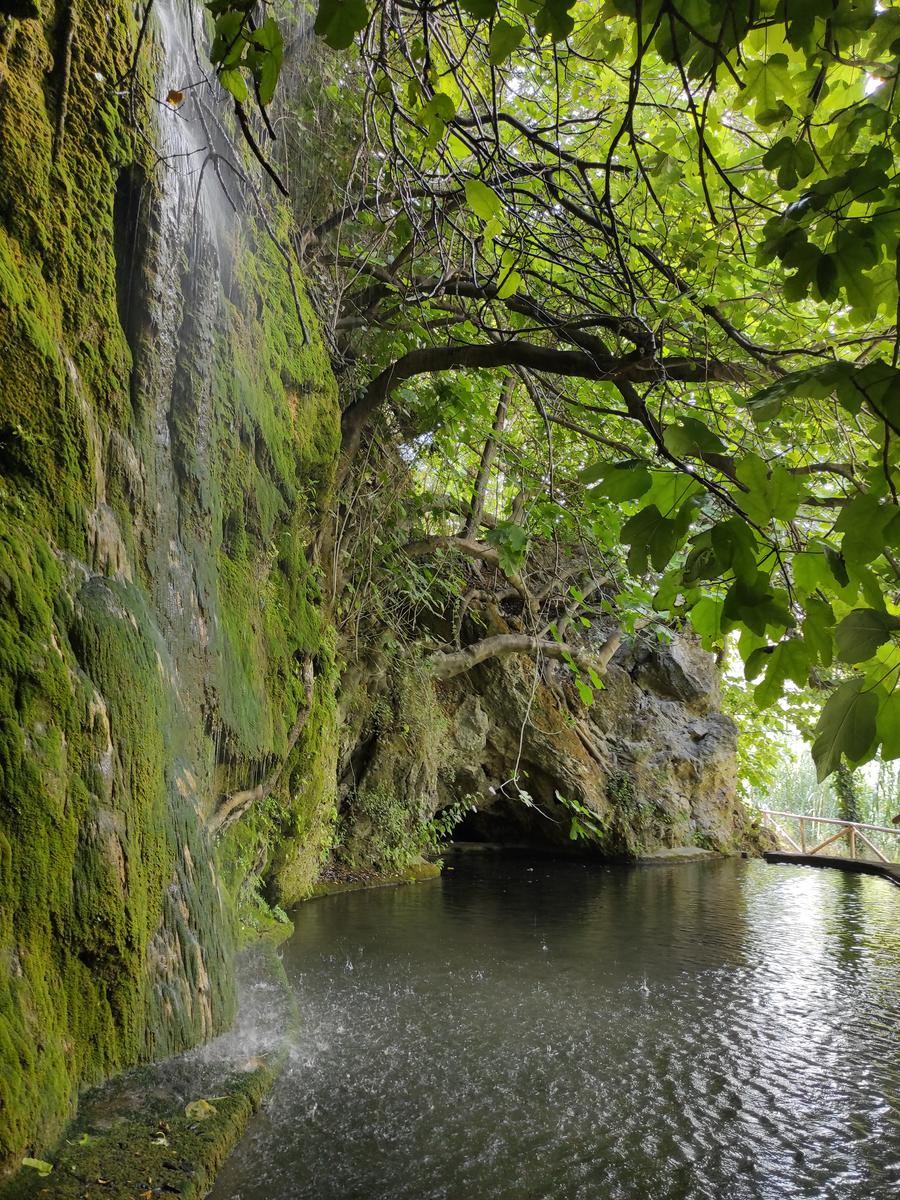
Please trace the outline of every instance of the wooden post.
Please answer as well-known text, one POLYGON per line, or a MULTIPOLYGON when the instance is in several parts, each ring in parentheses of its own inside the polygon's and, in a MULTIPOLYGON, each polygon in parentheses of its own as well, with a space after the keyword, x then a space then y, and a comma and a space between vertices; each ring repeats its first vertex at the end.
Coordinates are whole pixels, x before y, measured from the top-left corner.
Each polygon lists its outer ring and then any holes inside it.
POLYGON ((806 854, 806 829, 804 816, 799 816, 799 833, 801 853, 806 854))
POLYGON ((856 852, 856 828, 851 824, 848 828, 849 839, 850 857, 851 859, 855 859, 857 855, 856 852))

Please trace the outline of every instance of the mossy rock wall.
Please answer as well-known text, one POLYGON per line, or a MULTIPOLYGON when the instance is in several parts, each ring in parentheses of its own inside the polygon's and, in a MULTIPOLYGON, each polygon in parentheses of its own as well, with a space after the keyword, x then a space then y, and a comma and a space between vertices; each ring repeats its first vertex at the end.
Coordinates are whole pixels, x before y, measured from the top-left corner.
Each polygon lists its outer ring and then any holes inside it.
MULTIPOLYGON (((735 792, 737 727, 722 711, 716 661, 688 634, 677 634, 669 645, 640 641, 618 650, 590 707, 586 706, 565 663, 520 656, 490 659, 446 682, 433 682, 421 662, 396 658, 380 673, 376 661, 345 674, 341 698, 340 854, 351 867, 383 870, 393 855, 406 852, 435 812, 456 812, 462 818, 453 835, 460 840, 532 846, 625 860, 676 850, 758 854, 766 845, 765 834, 735 792)), ((495 608, 483 607, 468 636, 509 633, 509 626, 495 608)), ((587 650, 588 635, 572 632, 587 650)))
MULTIPOLYGON (((174 86, 154 31, 135 60, 138 24, 129 4, 45 1, 39 15, 19 20, 0 2, 0 1176, 50 1142, 72 1110, 79 1089, 129 1064, 179 1050, 222 1030, 233 1014, 230 960, 244 920, 266 919, 256 880, 266 877, 270 899, 293 900, 310 885, 334 820, 334 711, 331 636, 321 617, 319 584, 305 554, 326 499, 338 445, 337 389, 299 279, 294 282, 309 338, 305 338, 281 253, 250 215, 186 232, 170 171, 156 164, 147 144, 175 114, 146 103, 146 91, 174 86), (302 664, 316 659, 315 718, 308 721, 265 805, 216 841, 207 826, 220 796, 263 779, 285 755, 304 692, 302 664), (137 121, 152 138, 137 138, 126 117, 132 66, 137 121)), ((273 233, 286 238, 285 218, 272 208, 273 233)))

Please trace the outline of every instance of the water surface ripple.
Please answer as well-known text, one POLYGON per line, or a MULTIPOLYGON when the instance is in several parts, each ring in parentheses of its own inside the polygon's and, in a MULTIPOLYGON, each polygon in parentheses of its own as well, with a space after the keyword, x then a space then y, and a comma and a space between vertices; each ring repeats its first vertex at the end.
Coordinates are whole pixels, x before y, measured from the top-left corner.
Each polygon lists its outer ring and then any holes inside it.
POLYGON ((623 867, 471 854, 452 857, 453 869, 433 883, 328 898, 301 907, 283 957, 306 1022, 287 1071, 218 1181, 212 1200, 773 1200, 897 1200, 900 1188, 900 891, 881 879, 831 871, 736 861, 671 866, 623 867))

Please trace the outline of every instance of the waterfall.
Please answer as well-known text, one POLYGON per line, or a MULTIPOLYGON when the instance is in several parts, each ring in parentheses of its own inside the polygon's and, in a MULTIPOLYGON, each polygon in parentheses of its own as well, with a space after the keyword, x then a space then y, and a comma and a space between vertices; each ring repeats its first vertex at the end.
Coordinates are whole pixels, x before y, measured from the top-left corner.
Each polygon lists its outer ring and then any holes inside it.
POLYGON ((136 421, 146 429, 143 469, 148 490, 155 498, 144 545, 174 701, 168 788, 179 842, 176 875, 167 892, 163 920, 153 940, 150 965, 157 1012, 150 1020, 149 1052, 155 1056, 217 1031, 230 1016, 229 943, 225 907, 204 822, 213 800, 221 728, 212 698, 210 656, 216 642, 215 515, 210 479, 217 453, 215 433, 222 342, 228 338, 225 310, 235 243, 240 233, 240 180, 226 178, 226 162, 233 162, 223 125, 225 101, 206 56, 204 10, 190 0, 155 0, 156 34, 161 51, 154 108, 158 162, 155 178, 145 186, 142 219, 150 230, 139 330, 133 342, 134 370, 132 393, 136 421))

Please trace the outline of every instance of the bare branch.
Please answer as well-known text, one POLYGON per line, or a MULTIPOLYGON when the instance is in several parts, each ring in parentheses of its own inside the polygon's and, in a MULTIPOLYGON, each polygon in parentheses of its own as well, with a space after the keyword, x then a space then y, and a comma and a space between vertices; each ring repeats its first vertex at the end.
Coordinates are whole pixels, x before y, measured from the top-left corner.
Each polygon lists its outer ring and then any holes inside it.
POLYGON ((572 660, 580 667, 595 671, 599 676, 604 673, 621 642, 621 631, 616 628, 602 646, 593 651, 531 636, 526 634, 510 633, 490 636, 459 650, 438 652, 431 656, 430 661, 434 677, 439 680, 447 680, 470 670, 488 659, 516 654, 540 655, 547 658, 565 661, 572 660))

